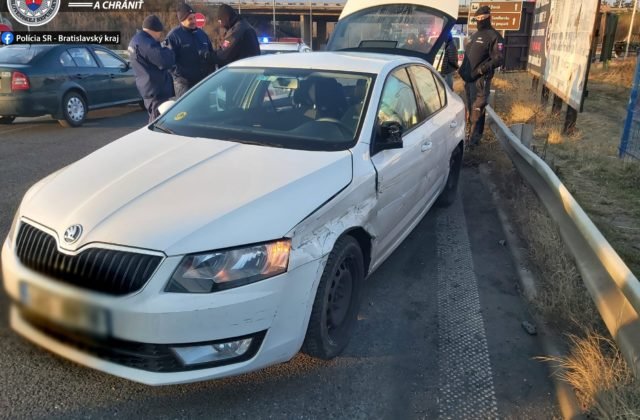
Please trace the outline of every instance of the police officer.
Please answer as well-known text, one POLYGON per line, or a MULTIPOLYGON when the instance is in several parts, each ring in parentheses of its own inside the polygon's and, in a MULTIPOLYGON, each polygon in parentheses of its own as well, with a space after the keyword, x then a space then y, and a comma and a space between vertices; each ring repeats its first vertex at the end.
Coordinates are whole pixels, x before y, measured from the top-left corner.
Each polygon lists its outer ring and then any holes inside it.
POLYGON ((171 30, 167 37, 166 44, 174 51, 176 59, 176 65, 172 73, 176 97, 179 97, 215 70, 215 58, 212 44, 206 33, 196 26, 195 13, 191 6, 185 3, 180 3, 177 8, 177 16, 180 24, 171 30))
POLYGON ((149 123, 159 117, 158 106, 174 95, 172 80, 169 70, 175 65, 174 53, 169 49, 163 47, 159 41, 163 30, 163 24, 157 16, 151 15, 144 19, 142 29, 135 34, 128 47, 132 65, 136 78, 136 86, 143 99, 149 115, 149 123))
POLYGON ((246 20, 236 13, 232 7, 226 4, 222 4, 218 10, 218 23, 227 30, 220 49, 216 51, 217 63, 221 67, 240 59, 260 55, 260 48, 256 32, 246 20))
POLYGON ((487 6, 482 6, 474 13, 477 21, 478 31, 472 35, 465 49, 465 56, 459 71, 461 77, 465 82, 465 88, 467 107, 469 114, 471 126, 471 131, 468 143, 473 147, 479 143, 483 135, 485 120, 485 110, 495 69, 501 66, 503 62, 503 52, 504 40, 491 24, 491 9, 487 6))

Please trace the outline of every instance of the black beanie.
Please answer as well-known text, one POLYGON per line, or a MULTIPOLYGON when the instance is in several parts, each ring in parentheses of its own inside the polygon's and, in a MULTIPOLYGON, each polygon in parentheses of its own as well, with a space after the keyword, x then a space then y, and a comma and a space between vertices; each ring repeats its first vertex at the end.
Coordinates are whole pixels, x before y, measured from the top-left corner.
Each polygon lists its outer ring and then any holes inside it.
POLYGON ((179 21, 180 22, 184 21, 189 15, 195 13, 191 6, 186 3, 181 3, 177 8, 177 17, 179 21))
POLYGON ((479 7, 475 13, 475 16, 483 15, 487 14, 491 14, 491 10, 489 6, 484 5, 484 6, 479 7))
POLYGON ((230 6, 226 4, 223 4, 219 6, 217 14, 219 18, 222 16, 230 17, 228 18, 233 19, 237 14, 235 10, 230 6))
POLYGON ((162 32, 164 28, 162 23, 159 18, 155 15, 148 15, 144 20, 142 25, 143 29, 148 29, 157 32, 162 32))

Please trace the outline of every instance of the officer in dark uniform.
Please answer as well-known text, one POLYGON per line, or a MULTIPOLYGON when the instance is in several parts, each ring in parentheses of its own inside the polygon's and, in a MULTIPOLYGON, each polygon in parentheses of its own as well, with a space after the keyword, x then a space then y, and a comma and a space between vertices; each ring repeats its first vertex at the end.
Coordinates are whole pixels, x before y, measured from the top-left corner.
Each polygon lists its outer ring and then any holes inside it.
POLYGON ((474 146, 479 143, 483 135, 485 120, 485 109, 490 92, 491 82, 494 74, 494 70, 503 64, 503 54, 504 40, 491 24, 491 9, 487 6, 481 6, 474 15, 477 21, 478 31, 472 35, 465 49, 465 56, 459 71, 461 77, 465 82, 466 101, 470 119, 471 129, 469 144, 474 146))
POLYGON ((216 51, 217 64, 221 67, 240 59, 260 55, 260 48, 256 32, 246 20, 236 13, 232 7, 226 4, 222 4, 218 10, 218 23, 227 30, 220 49, 216 51))
POLYGON ((183 3, 177 7, 177 16, 180 24, 171 30, 167 37, 166 44, 174 51, 176 59, 176 66, 172 72, 176 97, 179 97, 215 70, 215 58, 212 44, 206 33, 196 26, 195 13, 189 4, 183 3))
POLYGON ((149 116, 149 123, 159 117, 158 106, 174 95, 172 79, 169 72, 176 62, 173 51, 163 47, 159 41, 162 35, 163 25, 159 18, 153 14, 145 18, 142 25, 143 29, 135 34, 128 47, 132 67, 136 77, 136 86, 142 97, 149 116))

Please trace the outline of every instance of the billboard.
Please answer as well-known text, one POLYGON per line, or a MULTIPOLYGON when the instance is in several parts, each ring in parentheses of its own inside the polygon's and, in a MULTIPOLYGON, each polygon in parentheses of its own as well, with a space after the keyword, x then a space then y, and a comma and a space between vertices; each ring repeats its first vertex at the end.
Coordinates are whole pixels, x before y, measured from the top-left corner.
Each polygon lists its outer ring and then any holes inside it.
POLYGON ((586 79, 594 26, 600 0, 539 0, 536 5, 534 22, 528 61, 528 68, 530 72, 542 79, 547 87, 555 94, 560 97, 573 108, 579 110, 581 106, 586 79))

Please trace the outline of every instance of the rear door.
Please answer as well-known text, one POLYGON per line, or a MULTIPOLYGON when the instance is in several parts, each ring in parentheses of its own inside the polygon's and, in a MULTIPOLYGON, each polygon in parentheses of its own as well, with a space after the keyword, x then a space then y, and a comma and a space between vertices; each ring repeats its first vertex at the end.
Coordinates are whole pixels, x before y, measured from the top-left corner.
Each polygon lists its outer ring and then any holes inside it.
POLYGON ((110 97, 106 98, 107 102, 118 103, 133 101, 139 99, 139 95, 135 83, 135 77, 133 73, 126 62, 110 51, 104 48, 93 46, 92 50, 96 57, 101 67, 108 72, 110 79, 110 97))
POLYGON ((409 67, 409 72, 412 78, 418 100, 418 105, 421 109, 425 121, 422 129, 430 150, 429 163, 427 168, 425 204, 433 200, 438 193, 448 174, 448 148, 452 138, 455 134, 457 128, 456 115, 445 111, 447 96, 446 90, 439 77, 435 75, 433 71, 426 66, 416 65, 409 67))
POLYGON ((66 67, 69 77, 85 89, 89 107, 93 107, 98 106, 110 101, 112 97, 111 92, 110 71, 99 66, 96 60, 87 47, 83 46, 75 46, 66 48, 76 67, 66 67))

